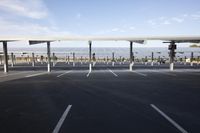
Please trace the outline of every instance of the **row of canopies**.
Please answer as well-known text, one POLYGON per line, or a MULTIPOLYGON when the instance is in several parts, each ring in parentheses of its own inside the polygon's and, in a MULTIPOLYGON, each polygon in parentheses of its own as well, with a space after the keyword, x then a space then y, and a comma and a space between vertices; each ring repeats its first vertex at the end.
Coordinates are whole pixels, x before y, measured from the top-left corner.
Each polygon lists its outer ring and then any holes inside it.
POLYGON ((200 36, 141 36, 137 37, 131 36, 65 36, 61 37, 57 36, 29 36, 4 36, 0 38, 1 43, 3 41, 34 41, 38 43, 38 42, 49 41, 90 41, 88 40, 93 41, 134 41, 132 42, 142 43, 149 40, 154 40, 169 41, 173 41, 176 43, 199 43, 200 41, 200 36))
POLYGON ((145 36, 141 37, 121 36, 61 36, 52 36, 54 37, 46 36, 6 36, 2 37, 0 37, 0 43, 1 41, 3 45, 4 61, 4 72, 8 72, 8 57, 7 52, 8 54, 7 47, 7 43, 13 41, 28 41, 30 45, 38 44, 42 43, 46 43, 47 45, 47 54, 48 62, 47 69, 49 73, 51 70, 50 47, 50 43, 56 41, 88 41, 89 47, 89 69, 90 73, 92 70, 91 57, 92 57, 91 52, 92 54, 92 41, 129 41, 130 43, 130 64, 129 68, 131 72, 132 71, 133 61, 133 43, 136 43, 143 44, 147 41, 152 40, 158 40, 171 44, 169 45, 170 55, 170 70, 173 70, 174 68, 174 59, 175 55, 176 43, 200 43, 200 36, 145 36))

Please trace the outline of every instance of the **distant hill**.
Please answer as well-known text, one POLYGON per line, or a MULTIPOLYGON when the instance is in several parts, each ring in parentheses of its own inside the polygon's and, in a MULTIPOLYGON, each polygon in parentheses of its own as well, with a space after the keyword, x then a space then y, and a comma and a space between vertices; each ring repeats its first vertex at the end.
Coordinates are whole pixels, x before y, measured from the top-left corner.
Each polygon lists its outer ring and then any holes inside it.
POLYGON ((190 45, 190 47, 195 48, 200 48, 200 45, 194 44, 192 45, 190 45))

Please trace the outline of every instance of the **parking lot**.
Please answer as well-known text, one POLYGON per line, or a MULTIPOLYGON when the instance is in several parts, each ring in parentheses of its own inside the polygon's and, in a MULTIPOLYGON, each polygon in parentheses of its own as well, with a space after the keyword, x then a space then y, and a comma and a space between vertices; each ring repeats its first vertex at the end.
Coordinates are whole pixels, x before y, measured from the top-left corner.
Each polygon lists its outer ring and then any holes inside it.
POLYGON ((176 133, 183 132, 200 133, 200 110, 199 106, 200 102, 200 78, 200 73, 199 69, 189 69, 190 67, 176 70, 172 72, 165 68, 161 69, 156 68, 154 69, 150 66, 146 69, 139 69, 135 68, 132 72, 128 71, 125 67, 120 68, 106 67, 97 67, 90 73, 85 69, 75 69, 71 67, 60 69, 59 62, 51 73, 45 72, 46 68, 38 65, 38 69, 32 70, 27 67, 19 67, 11 68, 11 70, 7 75, 0 71, 0 132, 9 133, 15 132, 44 133, 56 132, 63 133, 69 132, 74 133, 90 132, 93 133, 108 133, 112 132, 119 133, 124 132, 129 133, 137 132, 144 133, 148 132, 153 133, 157 132, 168 133, 176 133))

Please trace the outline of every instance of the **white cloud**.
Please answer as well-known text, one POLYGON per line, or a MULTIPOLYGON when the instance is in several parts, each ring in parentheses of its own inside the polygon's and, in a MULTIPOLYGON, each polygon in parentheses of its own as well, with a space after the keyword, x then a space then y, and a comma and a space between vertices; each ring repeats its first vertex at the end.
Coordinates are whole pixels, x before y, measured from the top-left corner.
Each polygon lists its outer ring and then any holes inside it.
POLYGON ((127 32, 126 31, 122 29, 123 30, 119 30, 119 32, 123 33, 127 32))
POLYGON ((157 24, 155 20, 148 20, 147 23, 153 26, 156 26, 157 24))
POLYGON ((136 29, 136 27, 128 25, 123 25, 121 26, 109 29, 98 31, 100 32, 93 33, 96 35, 100 35, 111 34, 126 33, 131 32, 136 29))
POLYGON ((164 25, 168 25, 177 23, 181 23, 185 21, 185 19, 187 16, 185 13, 183 17, 183 14, 180 18, 180 16, 178 17, 169 17, 169 18, 161 16, 163 17, 154 18, 156 19, 147 20, 147 23, 153 27, 158 27, 164 25))
POLYGON ((170 25, 171 23, 169 20, 165 20, 162 24, 166 25, 170 25))
POLYGON ((119 28, 114 28, 110 31, 115 32, 116 32, 120 30, 119 28))
POLYGON ((76 19, 81 19, 81 16, 83 16, 79 13, 76 14, 76 19))
POLYGON ((147 21, 148 24, 154 28, 155 27, 159 27, 163 25, 178 24, 182 23, 189 20, 198 21, 200 20, 200 12, 196 12, 192 14, 187 13, 180 15, 172 17, 162 17, 164 16, 148 20, 147 21))
POLYGON ((5 15, 0 16, 0 31, 1 31, 0 35, 68 35, 71 33, 67 32, 64 32, 54 23, 53 19, 51 19, 47 8, 43 0, 0 0, 0 11, 1 11, 5 12, 5 15), (19 19, 20 16, 25 17, 24 19, 19 19), (42 20, 38 20, 38 19, 42 19, 48 17, 47 19, 42 20), (41 22, 42 21, 46 24, 42 24, 41 22), (32 21, 32 19, 36 19, 37 20, 32 21))
POLYGON ((0 10, 5 11, 3 12, 8 12, 14 15, 23 16, 35 19, 40 19, 44 18, 48 16, 48 11, 45 5, 42 0, 1 0, 0 3, 0 10))
POLYGON ((191 15, 192 19, 196 20, 200 20, 200 14, 193 14, 191 15))
POLYGON ((147 23, 153 27, 156 28, 154 27, 158 27, 164 25, 170 25, 171 23, 171 19, 164 17, 158 17, 160 18, 150 19, 152 20, 147 20, 147 23))
POLYGON ((63 32, 59 31, 59 29, 57 27, 53 26, 46 26, 35 23, 24 22, 24 23, 19 22, 19 23, 7 20, 3 18, 0 18, 0 31, 1 31, 0 35, 59 35, 57 34, 62 35, 67 35, 71 33, 67 32, 63 32))
POLYGON ((128 28, 131 30, 135 30, 135 27, 132 26, 128 28))
POLYGON ((160 21, 161 19, 161 21, 166 19, 166 17, 165 17, 161 16, 163 17, 158 18, 160 21))
POLYGON ((190 15, 186 14, 181 15, 184 17, 188 17, 190 15))
POLYGON ((179 23, 181 23, 185 20, 183 18, 173 17, 172 20, 179 23))

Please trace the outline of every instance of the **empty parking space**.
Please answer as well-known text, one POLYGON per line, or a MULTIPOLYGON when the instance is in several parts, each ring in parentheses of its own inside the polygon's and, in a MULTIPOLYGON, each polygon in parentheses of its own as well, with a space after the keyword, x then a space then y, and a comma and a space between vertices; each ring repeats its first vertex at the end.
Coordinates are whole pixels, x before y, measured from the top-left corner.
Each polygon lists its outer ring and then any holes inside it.
POLYGON ((43 71, 36 71, 25 73, 11 75, 5 78, 17 76, 22 78, 4 81, 0 83, 0 116, 1 132, 61 132, 109 132, 157 132, 176 133, 186 131, 195 133, 199 132, 200 111, 198 106, 200 101, 199 97, 200 95, 199 84, 200 86, 198 71, 184 71, 186 72, 176 71, 172 72, 158 70, 158 73, 153 70, 135 70, 132 72, 125 70, 118 70, 110 68, 105 70, 93 70, 87 78, 88 70, 71 70, 53 71, 50 73, 43 71), (172 123, 160 114, 158 109, 173 120, 172 123), (174 122, 181 126, 182 130, 173 125, 174 122), (151 108, 151 104, 155 105, 159 109, 151 108), (73 108, 69 109, 68 105, 73 105, 73 108))
POLYGON ((47 72, 39 71, 11 71, 8 73, 4 73, 1 75, 0 76, 0 82, 4 82, 9 81, 20 79, 32 77, 40 75, 47 74, 47 72))

